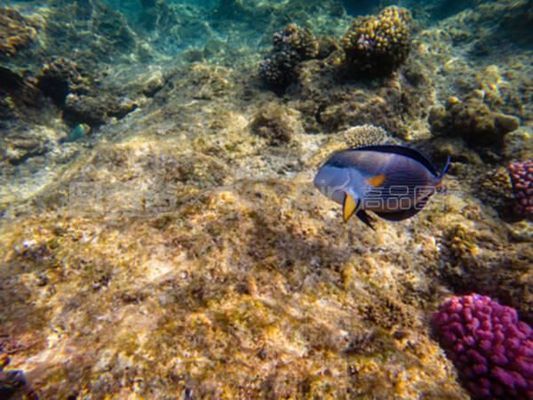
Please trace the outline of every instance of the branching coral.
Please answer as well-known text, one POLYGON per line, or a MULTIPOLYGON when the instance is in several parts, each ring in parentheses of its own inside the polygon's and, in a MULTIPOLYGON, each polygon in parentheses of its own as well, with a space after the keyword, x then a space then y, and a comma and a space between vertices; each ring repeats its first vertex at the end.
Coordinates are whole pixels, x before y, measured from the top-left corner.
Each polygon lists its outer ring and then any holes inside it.
POLYGON ((263 60, 260 65, 260 75, 263 81, 269 86, 275 89, 283 89, 296 79, 295 67, 302 61, 314 58, 318 56, 320 47, 319 42, 308 29, 303 29, 295 24, 289 24, 285 29, 273 35, 273 52, 263 60))
POLYGON ((346 61, 352 69, 374 75, 382 75, 390 73, 404 63, 410 51, 411 33, 411 16, 408 10, 397 7, 387 7, 376 16, 368 16, 356 18, 351 26, 342 39, 342 46, 346 54, 346 61))
POLYGON ((531 399, 533 395, 533 331, 529 325, 518 320, 517 312, 512 308, 501 305, 488 297, 475 294, 467 296, 454 297, 445 302, 433 317, 432 323, 441 344, 458 370, 461 379, 474 399, 531 399))

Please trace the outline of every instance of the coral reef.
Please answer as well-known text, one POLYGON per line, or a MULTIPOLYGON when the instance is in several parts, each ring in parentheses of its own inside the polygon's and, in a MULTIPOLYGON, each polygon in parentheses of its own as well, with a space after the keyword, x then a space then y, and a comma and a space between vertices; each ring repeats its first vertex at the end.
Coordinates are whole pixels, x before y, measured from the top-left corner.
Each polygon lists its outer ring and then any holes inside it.
POLYGON ((37 34, 36 27, 15 10, 8 8, 0 8, 0 57, 4 56, 11 57, 15 56, 19 50, 29 46, 34 40, 37 34))
POLYGON ((516 201, 515 210, 519 215, 527 217, 533 216, 533 160, 528 160, 521 162, 513 162, 508 167, 512 183, 516 201))
POLYGON ((433 317, 432 323, 440 342, 458 370, 461 379, 472 395, 472 399, 529 399, 533 394, 533 372, 531 368, 533 361, 533 332, 530 326, 524 322, 519 321, 516 310, 502 305, 486 296, 474 294, 466 296, 453 297, 445 302, 433 317))
POLYGON ((519 127, 519 121, 516 117, 496 112, 490 109, 483 101, 482 93, 476 91, 470 95, 463 101, 455 97, 450 97, 447 102, 445 108, 437 107, 432 109, 429 118, 432 130, 438 134, 455 135, 464 138, 466 142, 474 146, 492 146, 501 150, 504 138, 506 134, 515 130, 519 127))
MULTIPOLYGON (((530 218, 507 218, 514 191, 506 165, 531 159, 531 52, 516 40, 496 50, 485 45, 512 38, 510 23, 527 32, 519 19, 527 8, 526 0, 483 1, 436 22, 423 12, 433 7, 409 0, 414 21, 403 18, 403 11, 385 11, 393 25, 410 29, 409 46, 395 48, 408 58, 371 77, 355 59, 349 63, 339 40, 353 22, 339 0, 263 0, 195 1, 53 0, 46 2, 13 0, 13 7, 36 32, 31 42, 11 56, 1 56, 0 91, 0 351, 10 355, 9 371, 22 371, 42 398, 284 398, 469 399, 449 359, 430 335, 426 314, 451 293, 485 293, 516 309, 528 323, 533 313, 530 291, 533 254, 530 218), (399 223, 379 222, 371 233, 358 223, 342 224, 338 208, 311 187, 312 175, 331 153, 346 147, 382 143, 408 144, 424 150, 438 166, 449 155, 453 164, 443 183, 448 188, 415 217, 399 223), (476 116, 443 108, 442 129, 428 123, 429 110, 454 95, 465 108, 493 119, 498 144, 452 132, 455 122, 476 121, 476 116), (258 62, 272 49, 263 65, 277 88, 273 91, 258 83, 258 62)), ((377 1, 355 4, 365 14, 377 11, 377 1)), ((377 15, 362 20, 384 21, 377 15)))
POLYGON ((295 70, 298 64, 302 61, 314 58, 318 56, 320 47, 318 41, 309 30, 300 28, 295 24, 289 24, 285 29, 273 35, 273 51, 260 63, 259 70, 260 76, 265 83, 274 89, 283 89, 296 80, 297 75, 295 70))
POLYGON ((346 59, 349 68, 355 72, 360 72, 372 75, 380 75, 387 74, 395 70, 404 63, 409 54, 411 45, 411 15, 407 9, 392 6, 384 9, 376 16, 369 16, 356 18, 342 39, 342 46, 346 54, 346 59))

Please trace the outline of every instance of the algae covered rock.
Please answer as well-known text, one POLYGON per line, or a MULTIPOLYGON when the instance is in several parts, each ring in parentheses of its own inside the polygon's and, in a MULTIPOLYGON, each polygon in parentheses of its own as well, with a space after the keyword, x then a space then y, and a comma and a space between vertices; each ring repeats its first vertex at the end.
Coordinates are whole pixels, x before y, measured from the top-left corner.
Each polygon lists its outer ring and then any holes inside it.
POLYGON ((28 46, 33 42, 37 35, 37 28, 33 25, 16 10, 8 8, 0 8, 0 56, 5 56, 12 57, 16 55, 18 51, 28 46))
POLYGON ((509 218, 513 214, 512 209, 514 201, 513 190, 509 174, 505 167, 499 167, 489 171, 480 177, 479 182, 479 189, 478 196, 487 204, 493 207, 499 213, 502 218, 509 218))
POLYGON ((429 122, 433 131, 436 133, 462 137, 468 143, 473 146, 491 146, 500 147, 506 134, 515 130, 519 127, 519 121, 516 117, 493 111, 483 100, 481 96, 478 92, 474 92, 463 101, 455 97, 450 97, 447 102, 445 107, 437 107, 432 109, 429 116, 429 122))
POLYGON ((362 72, 372 75, 383 75, 392 72, 405 62, 409 54, 411 43, 411 14, 407 9, 396 7, 387 7, 376 16, 369 16, 356 18, 342 39, 342 46, 346 54, 347 67, 355 72, 362 72))
POLYGON ((51 98, 56 105, 60 106, 64 105, 68 94, 78 92, 86 93, 89 89, 90 82, 87 76, 84 76, 75 62, 69 59, 59 57, 45 64, 37 77, 37 85, 44 95, 51 98))
POLYGON ((250 127, 253 134, 266 138, 270 145, 277 146, 289 143, 294 135, 303 131, 301 124, 298 119, 299 113, 286 107, 281 106, 274 103, 270 103, 260 109, 254 116, 250 127))

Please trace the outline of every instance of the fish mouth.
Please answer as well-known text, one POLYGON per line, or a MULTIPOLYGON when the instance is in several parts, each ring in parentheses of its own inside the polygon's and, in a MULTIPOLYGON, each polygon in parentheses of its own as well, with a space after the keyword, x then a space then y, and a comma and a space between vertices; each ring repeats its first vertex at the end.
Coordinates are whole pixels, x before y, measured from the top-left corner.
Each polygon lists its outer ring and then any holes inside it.
POLYGON ((330 198, 334 198, 334 196, 338 196, 339 191, 341 193, 343 198, 347 190, 350 181, 350 177, 345 171, 335 168, 335 169, 324 167, 315 177, 314 182, 314 186, 322 193, 326 196, 330 198))

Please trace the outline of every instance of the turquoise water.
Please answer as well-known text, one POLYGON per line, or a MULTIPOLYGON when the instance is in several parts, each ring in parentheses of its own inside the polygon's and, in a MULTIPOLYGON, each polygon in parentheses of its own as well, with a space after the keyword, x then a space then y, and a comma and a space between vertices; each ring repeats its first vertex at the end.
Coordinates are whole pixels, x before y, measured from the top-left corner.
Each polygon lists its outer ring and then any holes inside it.
POLYGON ((487 375, 473 377, 442 349, 430 317, 449 297, 478 293, 472 298, 513 307, 524 324, 532 321, 531 287, 533 190, 532 3, 527 0, 472 1, 226 0, 198 1, 144 0, 88 0, 0 1, 0 399, 40 398, 45 399, 427 399, 528 398, 516 388, 503 387, 494 376, 505 376, 488 361, 487 375), (343 179, 326 174, 342 191, 312 184, 317 172, 334 152, 369 145, 404 146, 395 152, 417 159, 433 178, 451 161, 442 181, 429 179, 431 195, 418 212, 402 210, 387 216, 362 202, 368 188, 386 187, 390 174, 410 188, 416 179, 402 168, 374 169, 383 155, 352 166, 362 174, 356 190, 344 191, 343 179), (472 384, 494 384, 488 397, 472 389, 472 384))

